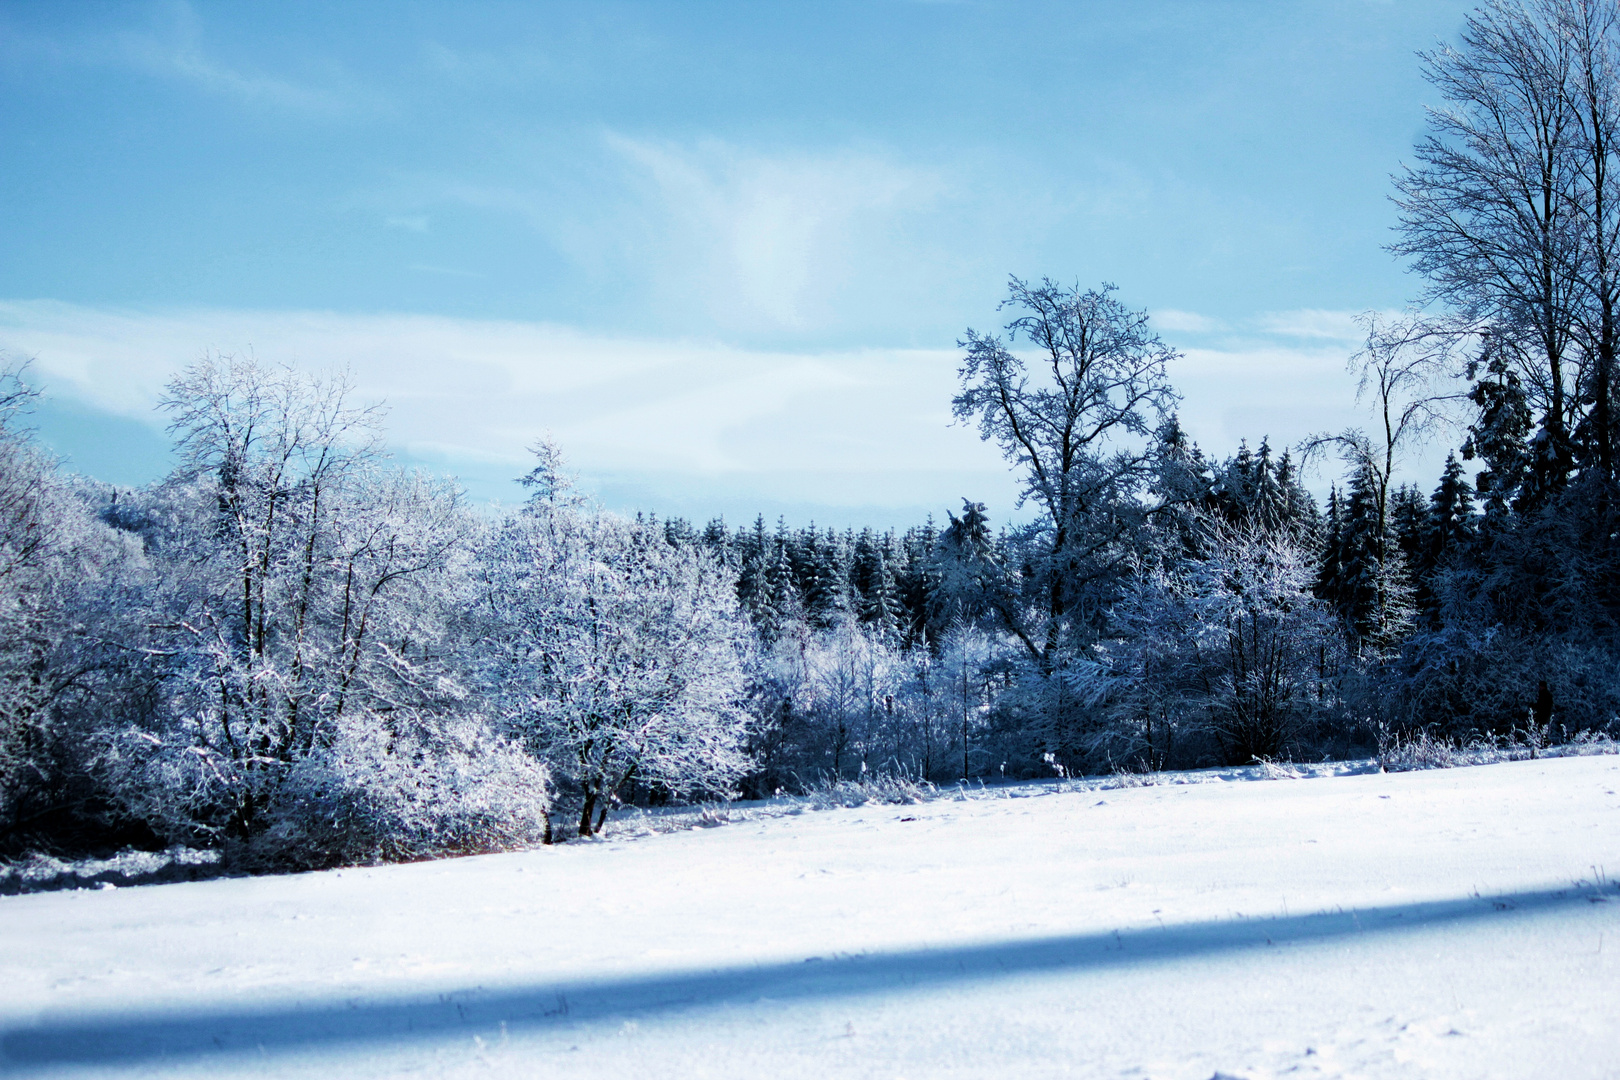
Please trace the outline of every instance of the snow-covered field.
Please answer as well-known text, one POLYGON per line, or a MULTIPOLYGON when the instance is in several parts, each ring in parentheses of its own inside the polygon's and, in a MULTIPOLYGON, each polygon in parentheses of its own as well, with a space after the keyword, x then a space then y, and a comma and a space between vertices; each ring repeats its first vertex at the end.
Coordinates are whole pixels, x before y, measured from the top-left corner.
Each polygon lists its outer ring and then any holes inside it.
POLYGON ((1049 793, 1037 786, 978 797, 753 818, 713 828, 426 864, 0 898, 0 1071, 12 1075, 683 1077, 966 1076, 1229 1077, 1620 1077, 1620 888, 1620 757, 1538 760, 1455 770, 1049 793))

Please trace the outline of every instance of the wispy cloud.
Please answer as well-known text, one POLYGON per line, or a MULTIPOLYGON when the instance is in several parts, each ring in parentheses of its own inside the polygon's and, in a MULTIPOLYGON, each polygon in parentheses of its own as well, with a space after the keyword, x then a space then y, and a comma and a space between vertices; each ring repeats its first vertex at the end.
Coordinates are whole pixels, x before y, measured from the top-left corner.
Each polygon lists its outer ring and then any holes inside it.
MULTIPOLYGON (((352 370, 362 396, 388 401, 392 442, 404 452, 450 468, 517 476, 534 439, 548 430, 587 477, 604 478, 654 505, 669 506, 676 491, 692 505, 708 490, 760 506, 810 500, 831 506, 951 507, 964 495, 987 499, 1004 518, 1012 512, 1014 480, 1007 466, 971 429, 950 422, 958 355, 951 349, 768 351, 707 342, 607 335, 559 325, 407 315, 203 309, 135 312, 38 301, 0 301, 0 348, 36 358, 35 368, 48 393, 157 425, 153 408, 167 379, 206 351, 253 352, 264 362, 352 370)), ((1184 397, 1179 411, 1185 427, 1211 455, 1230 455, 1240 440, 1290 447, 1311 434, 1365 423, 1341 343, 1305 343, 1278 339, 1187 347, 1170 374, 1184 397)), ((1414 480, 1436 475, 1445 446, 1407 464, 1414 480)))
POLYGON ((1365 333, 1357 324, 1358 312, 1309 309, 1292 311, 1265 313, 1255 320, 1256 328, 1266 333, 1299 338, 1351 343, 1359 345, 1365 333))
POLYGON ((766 155, 710 140, 689 147, 612 135, 608 143, 651 188, 664 257, 675 270, 665 288, 679 280, 704 282, 703 290, 711 305, 720 300, 743 316, 772 326, 798 328, 829 313, 832 299, 850 284, 873 240, 891 232, 895 218, 928 207, 943 191, 940 177, 871 153, 766 155))
POLYGON ((53 37, 9 28, 0 38, 0 47, 15 62, 120 67, 155 77, 189 84, 205 93, 251 105, 310 116, 333 116, 379 109, 384 99, 373 89, 364 87, 350 74, 326 60, 318 73, 304 73, 301 77, 255 69, 253 65, 231 61, 209 48, 204 20, 190 3, 180 0, 123 10, 134 17, 120 25, 99 24, 95 29, 59 30, 53 37))
POLYGON ((52 302, 0 302, 0 346, 36 358, 35 368, 49 392, 116 414, 159 423, 152 410, 167 379, 206 351, 252 352, 264 363, 295 362, 308 369, 350 368, 364 397, 387 399, 392 440, 402 451, 457 467, 495 464, 517 476, 534 439, 549 430, 586 476, 611 476, 649 492, 715 481, 777 503, 812 491, 830 503, 951 506, 973 491, 1009 507, 1012 487, 996 454, 967 429, 949 425, 956 361, 953 353, 924 350, 866 350, 817 353, 766 352, 701 342, 661 341, 591 334, 556 325, 392 315, 196 310, 145 312, 92 308, 52 302))
POLYGON ((1162 309, 1150 313, 1152 324, 1157 330, 1171 332, 1209 333, 1227 329, 1226 324, 1220 320, 1195 313, 1173 309, 1162 309))
POLYGON ((852 327, 894 326, 897 313, 935 306, 961 256, 939 250, 938 214, 953 198, 954 185, 943 170, 873 148, 808 149, 774 152, 712 139, 687 141, 655 140, 609 132, 572 150, 563 169, 553 147, 508 145, 488 178, 421 175, 403 177, 377 201, 399 218, 447 205, 517 218, 542 237, 552 250, 591 277, 633 290, 627 298, 650 320, 688 332, 766 339, 833 336, 852 327))

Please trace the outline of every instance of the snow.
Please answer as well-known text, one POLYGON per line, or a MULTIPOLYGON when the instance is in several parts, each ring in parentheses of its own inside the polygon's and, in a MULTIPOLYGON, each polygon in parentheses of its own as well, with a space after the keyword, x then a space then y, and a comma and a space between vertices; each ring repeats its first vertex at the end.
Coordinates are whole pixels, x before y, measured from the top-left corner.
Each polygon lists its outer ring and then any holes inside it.
POLYGON ((1620 888, 1620 757, 1535 760, 1453 770, 1087 790, 1028 787, 927 802, 736 818, 723 827, 572 843, 549 849, 407 865, 0 898, 0 1071, 19 1076, 273 1076, 1044 1077, 1612 1077, 1620 1075, 1620 888))

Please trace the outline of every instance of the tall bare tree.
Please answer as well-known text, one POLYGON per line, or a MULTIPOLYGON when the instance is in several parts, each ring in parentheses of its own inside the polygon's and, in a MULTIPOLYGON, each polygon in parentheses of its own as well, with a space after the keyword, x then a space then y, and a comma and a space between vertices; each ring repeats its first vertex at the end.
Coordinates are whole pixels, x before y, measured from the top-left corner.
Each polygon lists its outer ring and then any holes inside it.
POLYGON ((1429 110, 1430 133, 1415 148, 1419 163, 1396 179, 1401 238, 1394 246, 1428 281, 1427 298, 1446 301, 1471 318, 1494 323, 1528 355, 1526 367, 1537 377, 1549 426, 1562 427, 1567 396, 1564 364, 1574 331, 1572 318, 1579 287, 1574 271, 1578 261, 1574 209, 1579 183, 1577 122, 1570 93, 1574 75, 1568 40, 1544 17, 1546 4, 1491 0, 1469 16, 1458 47, 1443 45, 1423 55, 1426 76, 1447 102, 1429 110))
POLYGON ((1612 479, 1615 472, 1615 439, 1612 404, 1614 368, 1620 324, 1620 187, 1620 174, 1615 157, 1620 150, 1620 66, 1617 62, 1617 39, 1620 35, 1620 6, 1610 0, 1567 0, 1553 8, 1560 32, 1569 41, 1574 63, 1571 91, 1577 136, 1577 167, 1581 194, 1572 207, 1578 227, 1580 243, 1578 273, 1582 294, 1576 321, 1585 358, 1582 397, 1591 404, 1583 437, 1593 463, 1604 476, 1612 479))
POLYGON ((1037 507, 1041 515, 1023 545, 1028 560, 1029 604, 1003 604, 1007 625, 1040 670, 1051 673, 1067 631, 1097 595, 1093 586, 1117 573, 1121 543, 1145 508, 1135 497, 1145 489, 1153 454, 1151 434, 1177 400, 1165 369, 1177 354, 1152 331, 1145 313, 1130 310, 1113 296, 1114 285, 1083 291, 1043 279, 1038 285, 1012 278, 1004 307, 1017 313, 1005 327, 1007 338, 968 330, 960 346, 967 351, 959 372, 962 390, 953 400, 955 415, 962 421, 976 420, 983 438, 996 444, 1023 473, 1022 501, 1037 507))
POLYGON ((1429 110, 1429 133, 1416 147, 1417 164, 1396 178, 1400 238, 1392 248, 1428 280, 1423 299, 1442 302, 1464 319, 1492 331, 1495 356, 1514 365, 1529 402, 1540 417, 1530 465, 1544 483, 1559 484, 1581 449, 1608 476, 1614 469, 1612 402, 1620 281, 1620 200, 1614 167, 1620 116, 1615 60, 1620 8, 1614 0, 1487 0, 1466 22, 1458 43, 1422 54, 1426 76, 1446 102, 1429 110))

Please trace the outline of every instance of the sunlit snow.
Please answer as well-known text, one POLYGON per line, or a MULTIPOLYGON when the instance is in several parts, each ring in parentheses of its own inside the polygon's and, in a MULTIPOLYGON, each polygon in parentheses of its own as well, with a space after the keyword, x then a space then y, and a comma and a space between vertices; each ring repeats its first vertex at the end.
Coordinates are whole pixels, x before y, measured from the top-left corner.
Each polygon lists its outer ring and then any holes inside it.
POLYGON ((868 1077, 1604 1077, 1620 1064, 1620 758, 1606 755, 1399 774, 1188 784, 1064 791, 1040 784, 943 797, 928 803, 747 816, 718 828, 575 843, 521 853, 299 875, 0 898, 0 1070, 16 1076, 175 1076, 868 1077))

